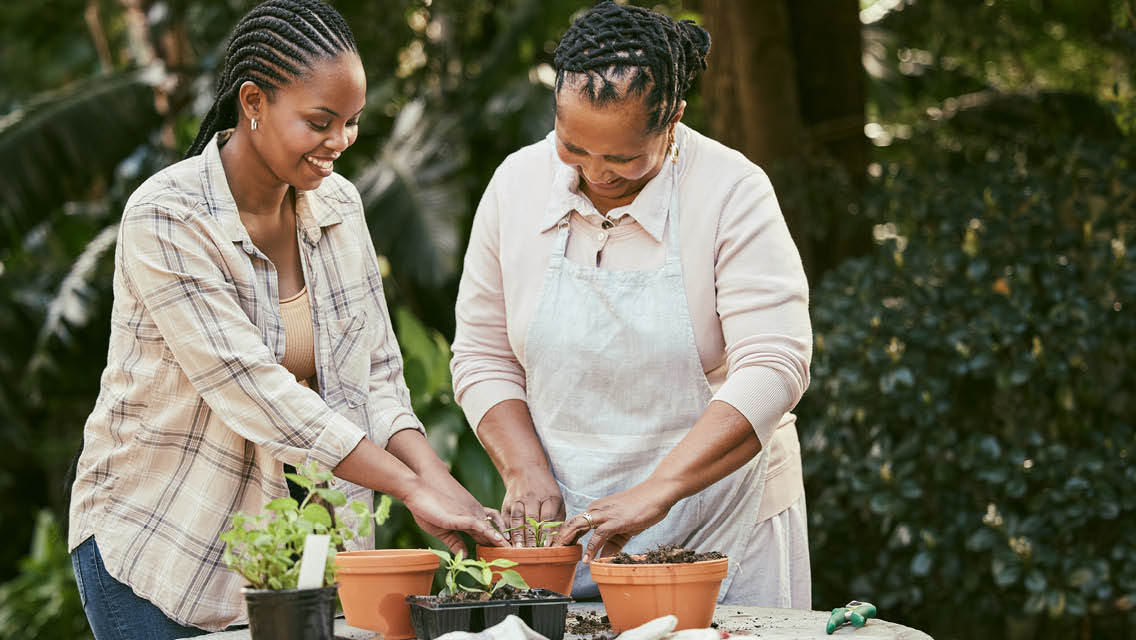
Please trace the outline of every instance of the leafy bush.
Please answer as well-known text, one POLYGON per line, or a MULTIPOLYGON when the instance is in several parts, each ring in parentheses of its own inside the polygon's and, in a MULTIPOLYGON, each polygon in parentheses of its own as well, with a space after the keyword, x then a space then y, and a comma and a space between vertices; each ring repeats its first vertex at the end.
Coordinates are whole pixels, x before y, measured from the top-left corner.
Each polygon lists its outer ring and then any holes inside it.
POLYGON ((813 290, 814 384, 799 408, 806 473, 817 608, 838 606, 853 597, 878 604, 883 617, 920 627, 937 637, 1067 637, 1074 626, 1085 636, 1116 638, 1136 620, 1136 545, 1136 474, 1133 420, 1136 398, 1130 371, 1136 363, 1136 154, 1132 141, 1092 143, 1079 139, 1035 148, 1004 140, 961 154, 933 150, 881 168, 865 204, 877 221, 875 255, 846 262, 813 290))
POLYGON ((42 509, 36 519, 31 551, 19 562, 20 573, 18 577, 0 586, 0 639, 25 640, 72 638, 79 640, 91 638, 73 572, 71 560, 57 523, 49 510, 42 509))

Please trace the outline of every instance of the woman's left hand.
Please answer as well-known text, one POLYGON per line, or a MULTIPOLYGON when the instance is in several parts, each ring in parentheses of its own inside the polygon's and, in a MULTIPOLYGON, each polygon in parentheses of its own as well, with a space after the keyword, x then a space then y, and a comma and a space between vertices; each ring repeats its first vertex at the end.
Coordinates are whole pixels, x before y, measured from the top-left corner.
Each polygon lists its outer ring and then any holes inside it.
POLYGON ((582 514, 577 514, 565 522, 559 531, 553 545, 571 545, 593 528, 593 535, 584 551, 583 559, 585 563, 596 557, 618 554, 631 538, 663 520, 674 503, 660 489, 644 483, 604 498, 593 501, 582 514), (584 512, 591 517, 590 523, 584 512))

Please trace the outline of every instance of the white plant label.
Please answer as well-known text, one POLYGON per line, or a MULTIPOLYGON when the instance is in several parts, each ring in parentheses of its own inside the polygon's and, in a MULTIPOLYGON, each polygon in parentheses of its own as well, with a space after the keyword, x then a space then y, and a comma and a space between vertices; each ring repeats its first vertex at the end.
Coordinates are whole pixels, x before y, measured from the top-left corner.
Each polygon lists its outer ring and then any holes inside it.
POLYGON ((317 534, 308 534, 305 541, 297 584, 297 589, 306 589, 322 587, 330 539, 329 535, 317 534))

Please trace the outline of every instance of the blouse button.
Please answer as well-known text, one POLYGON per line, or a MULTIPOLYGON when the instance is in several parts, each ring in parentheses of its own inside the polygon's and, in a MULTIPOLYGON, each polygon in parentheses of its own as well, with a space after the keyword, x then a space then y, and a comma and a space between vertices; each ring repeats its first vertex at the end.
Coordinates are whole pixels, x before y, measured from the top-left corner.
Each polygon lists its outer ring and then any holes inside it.
POLYGON ((601 231, 597 233, 596 237, 601 243, 605 240, 607 236, 606 232, 601 231))

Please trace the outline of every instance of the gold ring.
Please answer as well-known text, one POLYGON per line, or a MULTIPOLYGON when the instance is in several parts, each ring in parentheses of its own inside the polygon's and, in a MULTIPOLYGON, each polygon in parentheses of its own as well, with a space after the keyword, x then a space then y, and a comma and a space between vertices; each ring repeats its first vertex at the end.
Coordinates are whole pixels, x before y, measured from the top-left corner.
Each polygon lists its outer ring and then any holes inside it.
POLYGON ((585 511, 580 514, 589 524, 589 529, 595 529, 597 525, 596 524, 593 519, 593 517, 590 513, 585 511))

